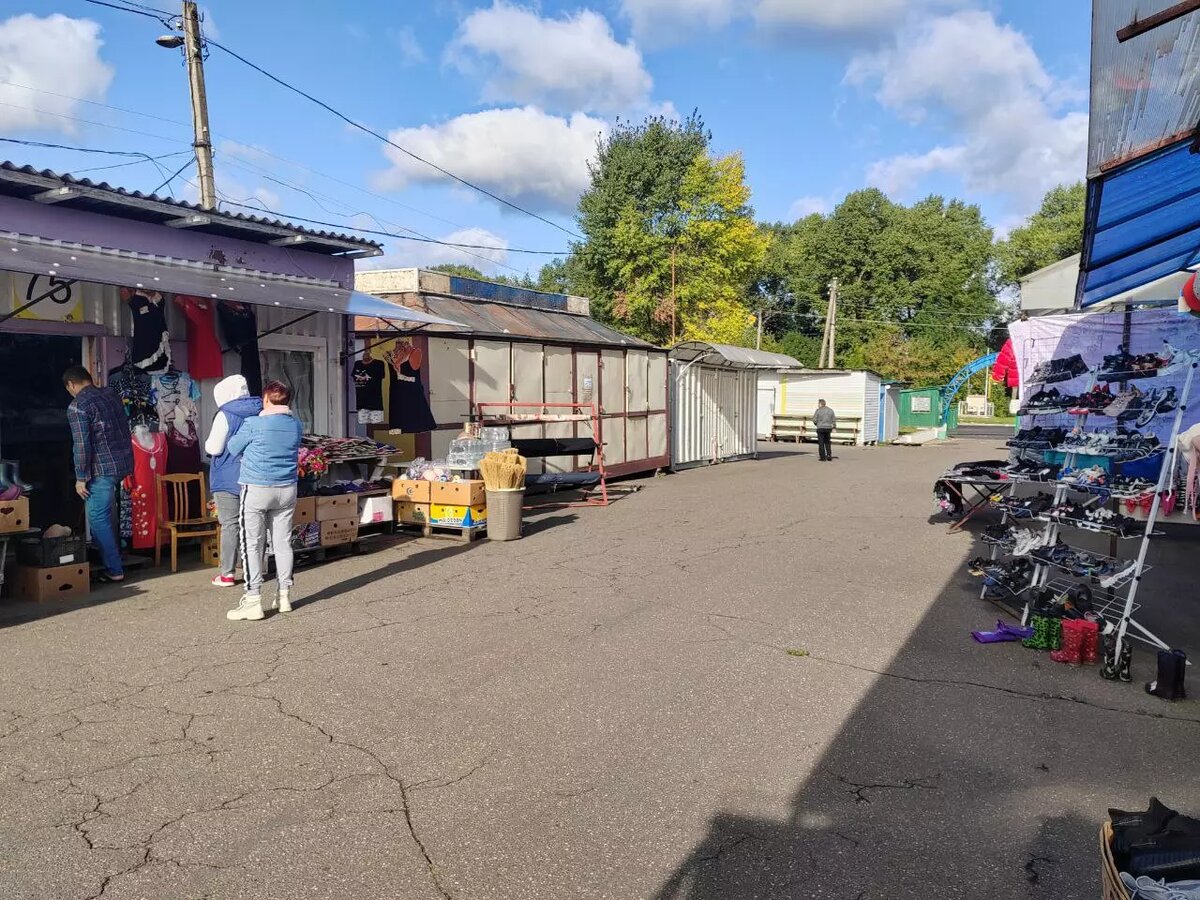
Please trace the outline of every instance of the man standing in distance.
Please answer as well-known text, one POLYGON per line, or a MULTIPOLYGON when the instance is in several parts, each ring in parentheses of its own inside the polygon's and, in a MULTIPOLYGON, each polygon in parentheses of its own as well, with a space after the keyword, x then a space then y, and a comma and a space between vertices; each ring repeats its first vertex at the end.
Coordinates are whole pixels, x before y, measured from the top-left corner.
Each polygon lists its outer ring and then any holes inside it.
POLYGON ((133 472, 133 459, 129 426, 121 401, 113 391, 95 386, 88 370, 80 366, 72 366, 63 373, 63 383, 73 399, 67 410, 73 441, 73 455, 77 493, 84 501, 91 535, 100 548, 103 567, 97 578, 102 581, 119 582, 125 579, 119 546, 113 523, 113 510, 118 483, 133 472))
POLYGON ((836 425, 836 416, 833 410, 827 406, 825 399, 819 399, 817 408, 812 417, 817 433, 819 456, 819 461, 832 461, 832 432, 836 425))

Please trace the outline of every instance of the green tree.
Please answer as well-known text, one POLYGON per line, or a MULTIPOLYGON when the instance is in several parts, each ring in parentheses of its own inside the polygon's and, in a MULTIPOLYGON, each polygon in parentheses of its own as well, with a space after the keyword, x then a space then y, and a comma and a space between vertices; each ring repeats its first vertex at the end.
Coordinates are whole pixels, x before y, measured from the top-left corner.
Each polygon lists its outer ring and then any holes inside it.
POLYGON ((429 271, 440 272, 453 276, 473 279, 511 286, 517 288, 536 289, 536 282, 526 274, 519 277, 500 275, 487 275, 473 265, 454 263, 443 263, 428 267, 429 271))
POLYGON ((1086 201, 1086 188, 1083 182, 1053 188, 1046 194, 1039 210, 1022 226, 1014 230, 1007 239, 997 244, 997 279, 1003 285, 1012 286, 1031 273, 1080 252, 1082 247, 1086 201))

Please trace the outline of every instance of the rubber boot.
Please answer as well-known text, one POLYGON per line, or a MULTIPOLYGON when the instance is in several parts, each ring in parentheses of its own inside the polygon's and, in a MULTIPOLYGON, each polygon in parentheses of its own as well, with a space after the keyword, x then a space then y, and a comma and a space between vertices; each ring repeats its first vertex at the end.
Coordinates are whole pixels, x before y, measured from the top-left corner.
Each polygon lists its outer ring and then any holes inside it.
POLYGON ((1083 633, 1079 626, 1081 622, 1077 620, 1064 620, 1061 624, 1061 648, 1050 653, 1051 661, 1073 665, 1080 665, 1082 660, 1083 633))
POLYGON ((1186 666, 1186 655, 1179 651, 1164 651, 1157 652, 1157 679, 1146 684, 1145 688, 1147 693, 1168 701, 1174 701, 1185 699, 1185 692, 1183 688, 1184 670, 1186 666))
POLYGON ((1103 636, 1104 657, 1099 676, 1106 680, 1117 680, 1118 674, 1118 661, 1116 651, 1116 632, 1103 636))
POLYGON ((1132 647, 1128 637, 1123 642, 1117 666, 1117 676, 1118 680, 1124 683, 1131 683, 1132 680, 1131 673, 1132 647))
POLYGON ((1045 649, 1053 651, 1058 650, 1062 647, 1063 639, 1063 620, 1059 619, 1050 619, 1047 628, 1048 632, 1047 645, 1045 649))
POLYGON ((1047 624, 1049 620, 1042 616, 1036 615, 1031 617, 1030 622, 1034 630, 1033 635, 1023 641, 1023 646, 1029 649, 1042 650, 1046 649, 1047 641, 1047 624))
POLYGON ((1078 623, 1082 636, 1081 663, 1085 665, 1093 665, 1098 662, 1099 652, 1099 623, 1092 621, 1082 621, 1078 623))

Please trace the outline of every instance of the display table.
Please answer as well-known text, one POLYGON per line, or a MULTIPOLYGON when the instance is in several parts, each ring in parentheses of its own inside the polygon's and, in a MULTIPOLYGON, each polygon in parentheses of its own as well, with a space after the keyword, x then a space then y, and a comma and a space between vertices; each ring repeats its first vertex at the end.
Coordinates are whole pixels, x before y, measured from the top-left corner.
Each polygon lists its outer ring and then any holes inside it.
POLYGON ((937 483, 946 485, 949 490, 956 495, 962 504, 964 512, 959 519, 950 526, 949 532, 954 533, 962 529, 968 521, 992 506, 1014 486, 1014 481, 976 476, 963 476, 950 472, 938 479, 937 483))

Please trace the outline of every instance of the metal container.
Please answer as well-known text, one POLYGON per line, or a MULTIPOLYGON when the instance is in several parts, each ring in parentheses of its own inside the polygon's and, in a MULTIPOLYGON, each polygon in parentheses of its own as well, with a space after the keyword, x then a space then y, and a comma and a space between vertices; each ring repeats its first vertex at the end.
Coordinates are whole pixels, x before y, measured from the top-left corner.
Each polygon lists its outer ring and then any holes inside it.
POLYGON ((514 490, 487 490, 487 531, 489 540, 510 541, 520 539, 523 521, 523 502, 526 491, 522 488, 514 490))

